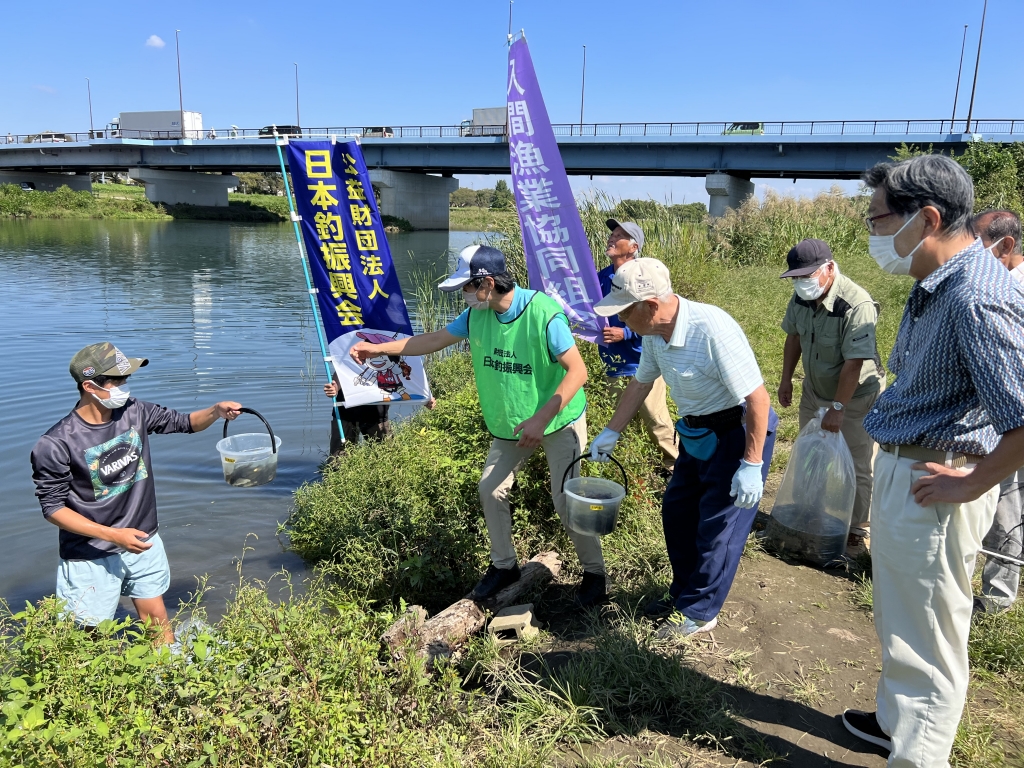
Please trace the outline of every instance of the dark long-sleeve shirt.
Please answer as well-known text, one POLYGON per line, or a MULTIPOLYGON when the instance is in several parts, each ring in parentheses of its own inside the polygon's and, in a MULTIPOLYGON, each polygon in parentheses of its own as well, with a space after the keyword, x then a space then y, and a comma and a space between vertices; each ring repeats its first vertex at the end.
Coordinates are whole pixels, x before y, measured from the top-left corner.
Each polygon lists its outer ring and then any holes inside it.
MULTIPOLYGON (((188 414, 132 398, 123 407, 112 410, 111 421, 103 424, 90 424, 73 411, 48 430, 37 442, 31 453, 33 479, 43 515, 47 517, 65 506, 100 525, 117 528, 135 528, 151 534, 158 530, 156 500, 152 474, 148 437, 152 433, 188 433, 193 432, 188 414)), ((59 534, 60 558, 72 560, 95 560, 124 550, 110 542, 79 535, 62 529, 59 534)))

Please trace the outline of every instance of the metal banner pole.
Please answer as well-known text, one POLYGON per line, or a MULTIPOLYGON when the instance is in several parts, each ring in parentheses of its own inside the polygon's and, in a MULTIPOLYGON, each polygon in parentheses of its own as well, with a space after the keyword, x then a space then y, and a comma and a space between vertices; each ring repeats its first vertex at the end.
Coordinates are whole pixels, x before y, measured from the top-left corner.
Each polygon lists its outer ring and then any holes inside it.
MULTIPOLYGON (((316 290, 312 286, 309 268, 306 257, 299 226, 299 217, 295 208, 281 147, 288 142, 287 137, 278 137, 275 130, 275 141, 291 219, 298 247, 310 303, 328 381, 333 382, 333 374, 330 363, 331 362, 323 332, 316 300, 316 290)), ((333 411, 342 444, 346 443, 338 408, 337 398, 332 396, 332 403, 333 411)))

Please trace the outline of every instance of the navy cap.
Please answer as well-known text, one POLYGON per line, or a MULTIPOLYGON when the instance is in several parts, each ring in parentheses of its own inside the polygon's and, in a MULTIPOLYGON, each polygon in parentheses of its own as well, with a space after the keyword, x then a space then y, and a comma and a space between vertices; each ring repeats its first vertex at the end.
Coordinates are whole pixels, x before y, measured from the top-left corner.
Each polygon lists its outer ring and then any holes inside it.
POLYGON ((788 252, 787 259, 788 270, 782 274, 780 278, 800 277, 812 274, 824 264, 833 260, 833 254, 827 243, 818 239, 806 239, 801 241, 788 252))
POLYGON ((480 277, 502 275, 507 273, 505 257, 501 251, 493 247, 485 245, 474 245, 466 247, 460 252, 456 270, 445 280, 438 285, 439 290, 447 292, 456 291, 469 282, 480 277))

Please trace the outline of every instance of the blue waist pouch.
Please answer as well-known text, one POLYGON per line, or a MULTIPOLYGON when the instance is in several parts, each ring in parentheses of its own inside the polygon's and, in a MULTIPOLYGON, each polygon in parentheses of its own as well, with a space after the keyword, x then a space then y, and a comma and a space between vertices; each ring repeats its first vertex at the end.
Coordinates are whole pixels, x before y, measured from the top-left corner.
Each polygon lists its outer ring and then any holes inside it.
POLYGON ((713 430, 706 428, 695 428, 687 426, 682 418, 675 423, 675 428, 681 439, 681 444, 686 453, 697 460, 708 461, 714 454, 718 445, 718 436, 713 430))

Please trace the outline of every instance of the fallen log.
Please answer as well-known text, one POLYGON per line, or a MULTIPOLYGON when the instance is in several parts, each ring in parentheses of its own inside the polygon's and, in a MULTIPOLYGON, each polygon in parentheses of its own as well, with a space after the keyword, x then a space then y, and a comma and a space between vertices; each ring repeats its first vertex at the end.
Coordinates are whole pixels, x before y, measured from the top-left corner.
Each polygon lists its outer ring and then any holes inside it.
POLYGON ((538 554, 523 566, 520 579, 487 601, 478 603, 468 598, 463 598, 424 622, 425 613, 420 606, 414 606, 384 633, 382 639, 394 657, 399 658, 411 648, 419 655, 425 657, 429 666, 437 658, 450 656, 454 649, 483 628, 486 622, 486 611, 495 612, 519 602, 559 575, 561 566, 560 555, 552 550, 538 554))

